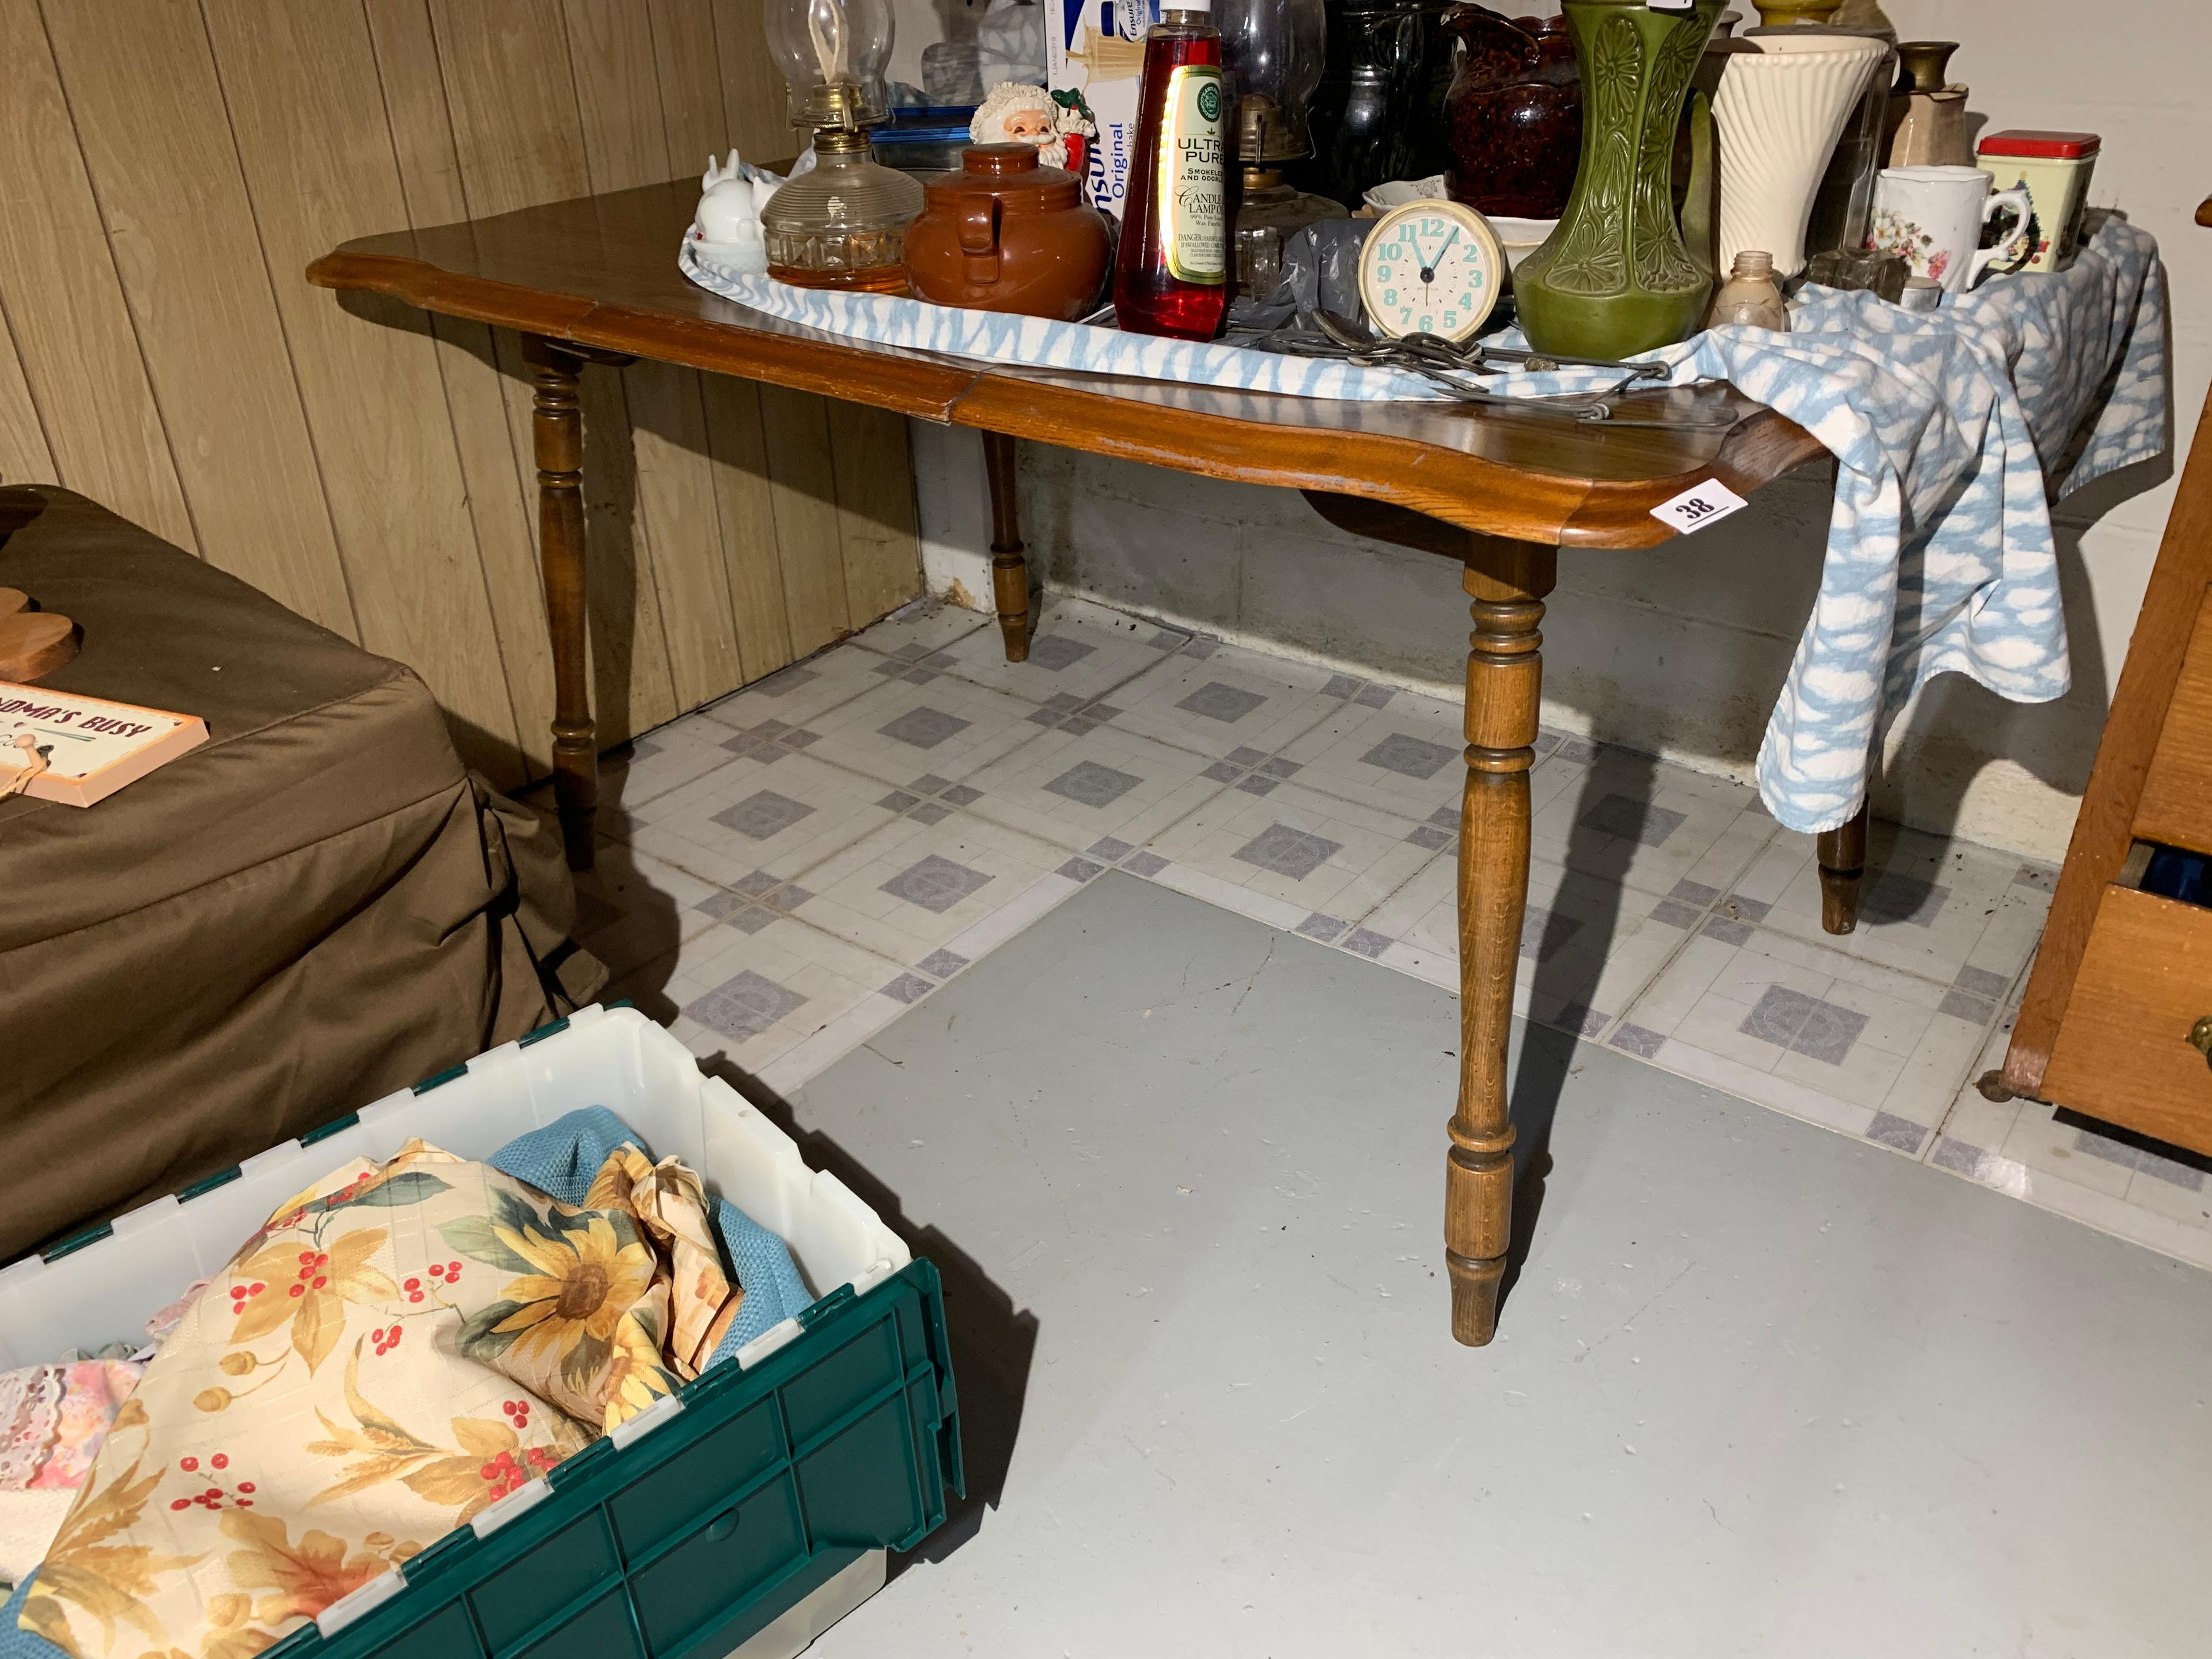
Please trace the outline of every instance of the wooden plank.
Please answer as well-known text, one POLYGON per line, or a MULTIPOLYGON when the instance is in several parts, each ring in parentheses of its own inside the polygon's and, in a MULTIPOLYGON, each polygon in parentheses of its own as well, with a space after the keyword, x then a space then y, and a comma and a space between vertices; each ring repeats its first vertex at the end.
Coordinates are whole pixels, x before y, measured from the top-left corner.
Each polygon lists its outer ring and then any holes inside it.
MULTIPOLYGON (((696 708, 744 682, 720 539, 713 467, 708 456, 705 415, 696 370, 642 361, 623 372, 634 452, 640 532, 665 632, 677 707, 696 708)), ((648 11, 625 0, 567 0, 566 15, 589 171, 594 191, 605 191, 665 180, 677 170, 669 157, 653 35, 648 11)))
POLYGON ((814 395, 763 383, 758 392, 791 644, 795 655, 805 656, 851 631, 836 492, 836 474, 826 400, 814 395))
POLYGON ((2088 936, 2042 1084, 2050 1101, 2201 1153, 2212 1154, 2212 1068, 2187 1039, 2195 1022, 2212 1013, 2212 911, 2137 890, 2107 885, 2088 936))
POLYGON ((406 661, 421 674, 452 720, 463 757, 510 787, 524 776, 516 731, 435 350, 423 313, 375 295, 343 308, 295 276, 336 240, 401 222, 406 209, 366 18, 359 10, 317 0, 205 0, 204 10, 261 243, 275 287, 365 647, 406 661))
POLYGON ((35 0, 0 0, 0 295, 29 401, 47 410, 40 444, 48 458, 40 474, 74 489, 186 550, 198 550, 198 541, 35 0))
POLYGON ((765 162, 788 155, 799 149, 788 119, 787 88, 768 49, 763 22, 763 0, 713 0, 714 33, 730 141, 749 159, 765 162))
MULTIPOLYGON (((589 194, 592 187, 562 10, 556 0, 432 0, 432 16, 469 214, 475 217, 589 194)), ((583 376, 580 394, 586 431, 585 506, 591 556, 589 584, 594 705, 601 744, 611 746, 678 711, 652 570, 636 535, 636 474, 629 443, 629 416, 621 382, 609 373, 591 368, 583 376)), ((534 498, 534 459, 530 432, 530 392, 515 342, 502 337, 496 346, 517 468, 534 498)))
POLYGON ((702 382, 726 577, 746 680, 761 678, 793 659, 778 538, 774 490, 770 481, 758 386, 755 383, 725 375, 704 374, 702 382))
MULTIPOLYGON (((550 771, 554 684, 541 579, 534 540, 534 488, 518 468, 491 328, 464 319, 432 313, 430 319, 501 659, 521 747, 534 775, 550 771)), ((452 224, 470 216, 429 15, 423 0, 364 0, 410 226, 452 224)))
POLYGON ((835 465, 837 507, 850 626, 859 629, 920 595, 922 590, 916 503, 906 420, 890 410, 834 400, 828 404, 828 422, 835 465))
POLYGON ((2151 762, 2133 827, 2135 839, 2212 853, 2212 588, 2206 589, 2151 762))
POLYGON ((0 483, 55 480, 52 458, 35 404, 32 398, 6 318, 4 303, 0 303, 0 483))
POLYGON ((666 151, 675 176, 685 176, 727 149, 732 142, 720 73, 712 0, 650 0, 649 8, 666 151))
POLYGON ((360 634, 200 12, 152 0, 58 0, 45 9, 49 37, 101 214, 204 556, 321 624, 355 640, 360 634))

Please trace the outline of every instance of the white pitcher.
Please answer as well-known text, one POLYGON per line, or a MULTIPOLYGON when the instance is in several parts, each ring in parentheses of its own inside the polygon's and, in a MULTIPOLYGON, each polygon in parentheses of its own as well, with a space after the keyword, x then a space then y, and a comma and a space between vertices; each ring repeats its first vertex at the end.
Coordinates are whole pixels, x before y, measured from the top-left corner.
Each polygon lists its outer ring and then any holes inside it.
POLYGON ((1946 165, 1887 168, 1876 176, 1874 214, 1867 246, 1904 255, 1913 275, 1931 278, 1951 295, 1968 292, 1989 270, 2009 275, 2023 268, 2034 256, 2030 196, 2024 187, 1991 192, 1992 178, 1978 167, 1946 165), (2015 228, 1993 249, 1978 246, 1984 225, 2000 210, 2009 208, 2015 215, 2015 228))

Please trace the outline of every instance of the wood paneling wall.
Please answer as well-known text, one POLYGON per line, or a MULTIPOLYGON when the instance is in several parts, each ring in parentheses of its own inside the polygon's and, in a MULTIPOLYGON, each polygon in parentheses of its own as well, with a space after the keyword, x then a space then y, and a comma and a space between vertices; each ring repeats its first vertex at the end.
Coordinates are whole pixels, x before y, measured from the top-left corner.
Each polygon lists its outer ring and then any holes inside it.
MULTIPOLYGON (((759 0, 0 0, 0 478, 60 482, 186 547, 333 630, 416 667, 447 708, 464 756, 507 787, 546 771, 552 689, 537 564, 528 390, 515 337, 377 299, 310 289, 301 271, 341 240, 691 174, 732 143, 761 158, 789 149, 781 84, 763 42, 759 0)), ((765 674, 886 612, 921 591, 905 424, 884 412, 658 364, 585 373, 594 693, 602 741, 610 744, 765 674)))

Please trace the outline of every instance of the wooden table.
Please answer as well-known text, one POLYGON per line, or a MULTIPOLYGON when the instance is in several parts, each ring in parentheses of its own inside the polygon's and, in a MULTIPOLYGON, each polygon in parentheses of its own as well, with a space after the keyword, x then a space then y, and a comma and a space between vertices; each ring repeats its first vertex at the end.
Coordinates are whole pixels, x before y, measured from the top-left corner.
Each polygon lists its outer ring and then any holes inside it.
MULTIPOLYGON (((1504 1065, 1530 857, 1529 775, 1538 727, 1541 621, 1561 549, 1652 547, 1674 534, 1650 509, 1708 478, 1745 495, 1821 450, 1802 428, 1721 386, 1643 394, 1638 411, 1728 412, 1734 422, 1705 428, 1601 427, 1459 405, 1321 401, 1106 376, 1015 369, 826 337, 757 314, 696 288, 678 272, 676 253, 696 201, 696 184, 680 181, 349 243, 309 266, 308 279, 329 289, 374 290, 431 310, 520 331, 532 374, 544 574, 556 684, 556 796, 572 865, 590 866, 598 762, 585 672, 585 552, 578 375, 582 362, 655 358, 981 429, 991 483, 994 597, 1009 660, 1028 654, 1030 584, 1017 517, 1013 440, 1021 437, 1217 477, 1299 489, 1333 524, 1460 561, 1472 604, 1458 887, 1462 989, 1462 1079, 1446 1164, 1445 1237, 1455 1338, 1471 1346, 1490 1341, 1508 1252, 1515 1133, 1508 1111, 1504 1065)), ((1823 883, 1847 924, 1864 815, 1854 828, 1822 839, 1823 883)))

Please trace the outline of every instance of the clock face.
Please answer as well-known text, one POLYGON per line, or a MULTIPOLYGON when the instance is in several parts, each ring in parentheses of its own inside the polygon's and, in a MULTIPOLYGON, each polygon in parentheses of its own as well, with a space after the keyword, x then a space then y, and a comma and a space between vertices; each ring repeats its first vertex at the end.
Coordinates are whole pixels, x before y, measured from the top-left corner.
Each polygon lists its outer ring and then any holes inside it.
POLYGON ((1457 342, 1472 335, 1494 308, 1504 263, 1502 248, 1486 220, 1474 210, 1449 200, 1425 199, 1395 208, 1380 216, 1362 246, 1359 287, 1369 323, 1376 332, 1395 337, 1424 331, 1457 342))

